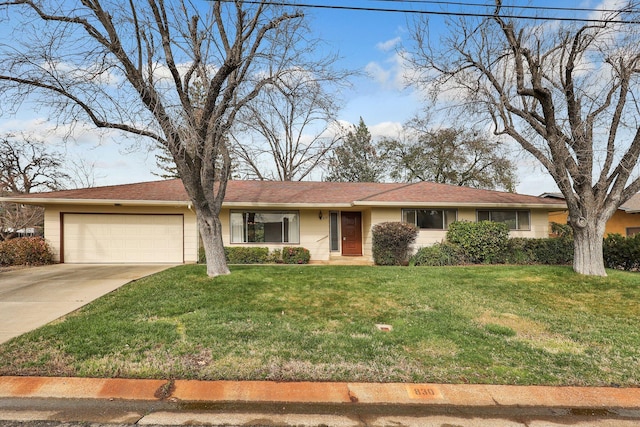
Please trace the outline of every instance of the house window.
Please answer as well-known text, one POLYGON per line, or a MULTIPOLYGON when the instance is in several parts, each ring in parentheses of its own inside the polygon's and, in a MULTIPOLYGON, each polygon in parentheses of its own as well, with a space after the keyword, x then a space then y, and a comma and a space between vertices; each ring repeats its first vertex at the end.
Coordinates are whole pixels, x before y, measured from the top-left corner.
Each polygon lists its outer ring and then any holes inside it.
POLYGON ((330 212, 330 251, 334 252, 339 250, 339 244, 340 240, 339 239, 338 220, 339 220, 338 216, 338 212, 330 212))
POLYGON ((263 211, 244 211, 242 212, 231 212, 231 243, 288 243, 299 244, 299 212, 263 211))
POLYGON ((421 229, 430 229, 443 230, 448 229, 450 224, 456 221, 457 217, 457 211, 453 209, 403 209, 402 213, 403 217, 403 222, 415 225, 421 229))
POLYGON ((640 233, 640 227, 628 227, 626 230, 627 237, 630 237, 635 236, 635 235, 640 233))
POLYGON ((530 230, 530 211, 501 210, 477 210, 477 221, 492 221, 507 224, 510 230, 530 230))

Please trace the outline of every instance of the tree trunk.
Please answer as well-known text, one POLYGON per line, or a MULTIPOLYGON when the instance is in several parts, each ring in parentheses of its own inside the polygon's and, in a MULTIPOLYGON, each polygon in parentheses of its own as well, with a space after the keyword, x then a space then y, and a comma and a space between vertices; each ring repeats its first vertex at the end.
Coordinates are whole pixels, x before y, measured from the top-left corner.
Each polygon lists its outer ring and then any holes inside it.
POLYGON ((206 256, 207 274, 209 277, 213 277, 230 274, 230 271, 227 265, 225 257, 221 223, 218 215, 208 212, 201 211, 197 213, 197 222, 206 256))
POLYGON ((574 271, 580 274, 607 277, 605 269, 603 255, 603 240, 606 221, 599 222, 595 220, 591 220, 582 226, 583 224, 574 225, 574 260, 573 265, 574 271))

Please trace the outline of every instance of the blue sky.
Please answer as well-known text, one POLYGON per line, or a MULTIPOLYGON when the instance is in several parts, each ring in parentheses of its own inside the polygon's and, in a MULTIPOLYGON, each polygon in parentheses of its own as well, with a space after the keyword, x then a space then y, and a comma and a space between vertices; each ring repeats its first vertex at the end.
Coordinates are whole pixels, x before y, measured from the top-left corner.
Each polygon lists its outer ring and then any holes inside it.
MULTIPOLYGON (((402 64, 397 53, 402 45, 410 42, 409 27, 412 15, 401 13, 313 9, 309 11, 312 29, 327 42, 327 49, 337 49, 341 57, 341 66, 365 71, 364 75, 354 80, 352 88, 342 94, 346 102, 340 116, 341 120, 357 123, 361 116, 373 134, 391 136, 394 130, 416 113, 424 105, 419 95, 411 89, 405 87, 402 81, 402 64)), ((74 130, 75 140, 60 145, 60 151, 64 151, 70 159, 84 158, 89 163, 95 162, 96 184, 106 185, 159 179, 150 172, 156 167, 154 155, 143 149, 133 149, 128 143, 112 138, 99 138, 90 127, 80 128, 74 130)), ((46 111, 39 110, 36 105, 26 102, 16 116, 0 115, 0 132, 24 131, 49 141, 57 140, 52 134, 53 124, 47 121, 46 111)), ((533 194, 556 190, 553 180, 540 170, 533 161, 518 155, 519 177, 518 193, 533 194)), ((333 1, 309 0, 308 3, 392 8, 399 7, 442 10, 443 5, 428 5, 409 2, 387 2, 368 0, 333 1)), ((593 7, 599 5, 600 1, 578 1, 564 0, 561 7, 593 7)), ((555 5, 559 2, 516 0, 516 4, 542 6, 555 5)), ((440 28, 441 17, 429 16, 433 28, 440 28)), ((481 11, 469 6, 448 6, 453 9, 467 11, 481 11)), ((463 3, 486 4, 491 0, 468 0, 463 3)), ((62 135, 65 126, 53 131, 53 134, 62 135)), ((517 153, 514 149, 514 159, 517 153)))

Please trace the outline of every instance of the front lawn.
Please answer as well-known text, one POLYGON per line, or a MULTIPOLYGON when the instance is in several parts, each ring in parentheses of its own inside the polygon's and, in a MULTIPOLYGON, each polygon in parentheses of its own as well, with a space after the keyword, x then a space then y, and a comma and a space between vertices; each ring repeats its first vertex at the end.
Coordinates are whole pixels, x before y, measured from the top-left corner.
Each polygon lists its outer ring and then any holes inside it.
POLYGON ((207 279, 204 266, 180 266, 125 286, 64 319, 0 346, 0 375, 59 375, 104 377, 341 381, 640 386, 640 274, 611 271, 608 278, 589 278, 574 274, 570 268, 541 266, 421 267, 281 266, 235 266, 230 276, 207 279), (392 331, 380 331, 375 324, 392 325, 392 331))

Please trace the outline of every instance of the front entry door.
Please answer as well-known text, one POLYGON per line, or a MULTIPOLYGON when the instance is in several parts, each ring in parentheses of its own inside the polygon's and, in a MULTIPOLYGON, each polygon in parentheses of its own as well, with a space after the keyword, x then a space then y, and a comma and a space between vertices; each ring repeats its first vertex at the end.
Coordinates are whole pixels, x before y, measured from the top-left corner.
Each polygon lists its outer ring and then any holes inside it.
POLYGON ((342 250, 342 255, 347 256, 362 256, 362 235, 361 212, 341 212, 342 250))

